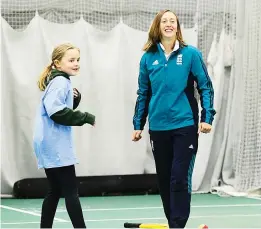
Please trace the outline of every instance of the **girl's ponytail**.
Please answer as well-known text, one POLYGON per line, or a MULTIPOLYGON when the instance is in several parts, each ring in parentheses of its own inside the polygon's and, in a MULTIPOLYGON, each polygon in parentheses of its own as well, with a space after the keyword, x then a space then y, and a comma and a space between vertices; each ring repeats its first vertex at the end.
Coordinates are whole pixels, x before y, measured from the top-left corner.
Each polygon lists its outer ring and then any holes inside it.
POLYGON ((38 86, 41 91, 44 91, 46 87, 46 79, 50 74, 51 73, 53 64, 51 62, 51 64, 47 66, 40 76, 38 83, 38 86))

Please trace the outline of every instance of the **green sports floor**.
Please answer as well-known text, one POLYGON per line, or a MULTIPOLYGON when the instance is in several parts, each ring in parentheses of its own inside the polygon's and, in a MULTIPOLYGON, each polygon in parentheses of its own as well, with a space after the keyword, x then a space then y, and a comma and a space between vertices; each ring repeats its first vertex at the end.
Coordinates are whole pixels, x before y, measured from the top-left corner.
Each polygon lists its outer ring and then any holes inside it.
MULTIPOLYGON (((81 202, 86 223, 88 228, 123 228, 124 222, 141 223, 166 223, 159 195, 145 195, 143 196, 128 196, 106 197, 91 197, 81 198, 81 202)), ((186 228, 197 228, 201 224, 206 224, 210 228, 261 228, 261 199, 257 198, 253 199, 241 197, 221 197, 211 194, 192 194, 192 203, 191 216, 187 224, 186 228)), ((1 228, 39 228, 42 199, 1 199, 1 228)), ((54 223, 54 228, 73 228, 67 213, 65 206, 64 199, 60 199, 54 223)))

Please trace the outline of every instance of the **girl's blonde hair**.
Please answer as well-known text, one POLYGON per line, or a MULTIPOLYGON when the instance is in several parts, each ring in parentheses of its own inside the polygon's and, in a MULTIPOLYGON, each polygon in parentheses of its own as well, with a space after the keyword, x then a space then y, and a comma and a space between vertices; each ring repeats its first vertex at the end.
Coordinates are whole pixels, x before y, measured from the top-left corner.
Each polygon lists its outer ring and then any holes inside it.
POLYGON ((159 41, 160 42, 162 35, 160 29, 160 25, 162 17, 166 12, 170 12, 174 14, 176 16, 177 22, 177 32, 176 37, 181 47, 186 46, 186 44, 183 38, 182 34, 179 20, 176 14, 170 10, 161 10, 156 16, 153 21, 148 34, 148 39, 146 43, 143 48, 143 51, 147 51, 150 50, 151 47, 156 45, 159 41))
POLYGON ((52 53, 51 62, 44 70, 40 76, 38 82, 38 86, 41 91, 44 91, 46 87, 46 81, 47 77, 49 77, 54 66, 55 67, 56 67, 54 63, 55 61, 56 60, 61 61, 66 52, 67 51, 71 49, 77 49, 80 51, 78 48, 69 43, 65 43, 60 45, 56 47, 55 47, 52 53))

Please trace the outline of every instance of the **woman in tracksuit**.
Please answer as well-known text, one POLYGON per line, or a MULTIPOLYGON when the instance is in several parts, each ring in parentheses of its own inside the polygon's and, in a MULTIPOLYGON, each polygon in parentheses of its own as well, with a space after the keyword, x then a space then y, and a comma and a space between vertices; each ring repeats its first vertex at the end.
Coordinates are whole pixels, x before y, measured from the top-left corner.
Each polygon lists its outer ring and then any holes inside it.
POLYGON ((72 126, 81 126, 85 124, 95 125, 95 116, 87 112, 75 111, 80 102, 81 96, 77 89, 72 88, 70 77, 75 76, 79 73, 80 66, 79 62, 80 58, 80 53, 79 49, 70 44, 61 44, 54 49, 52 55, 52 60, 40 77, 38 84, 39 88, 43 92, 36 117, 33 143, 37 160, 38 168, 44 168, 49 183, 50 189, 45 198, 42 205, 41 223, 40 228, 52 228, 54 218, 59 200, 63 196, 65 199, 66 208, 74 228, 86 228, 83 216, 81 205, 79 200, 77 182, 75 170, 75 166, 78 162, 75 152, 75 148, 73 142, 72 126))
POLYGON ((165 10, 158 13, 151 26, 149 33, 148 40, 144 47, 145 52, 140 61, 140 69, 138 83, 138 93, 133 120, 134 130, 133 137, 133 141, 137 141, 141 139, 141 135, 148 114, 150 139, 155 161, 160 194, 162 199, 165 214, 170 228, 184 228, 190 215, 191 191, 191 178, 198 146, 198 136, 199 132, 208 133, 211 131, 211 126, 215 113, 213 106, 213 98, 214 94, 211 81, 209 77, 204 63, 200 51, 194 47, 185 44, 183 40, 179 22, 177 16, 169 10, 165 10), (202 110, 201 115, 201 119, 199 122, 198 107, 197 102, 194 96, 194 83, 196 82, 200 97, 202 110))

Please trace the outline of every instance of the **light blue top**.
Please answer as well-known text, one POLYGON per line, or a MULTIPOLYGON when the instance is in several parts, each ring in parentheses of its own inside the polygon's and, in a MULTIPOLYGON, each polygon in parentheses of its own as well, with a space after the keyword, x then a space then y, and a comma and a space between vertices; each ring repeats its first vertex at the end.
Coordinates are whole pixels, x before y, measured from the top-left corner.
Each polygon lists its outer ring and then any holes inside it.
POLYGON ((72 126, 66 126, 55 123, 50 117, 50 116, 58 111, 62 110, 67 107, 73 109, 73 89, 70 80, 62 76, 57 76, 49 83, 47 87, 43 93, 36 117, 36 121, 35 125, 33 141, 34 151, 37 158, 38 168, 52 168, 65 166, 72 165, 78 163, 74 150, 73 143, 72 126))

